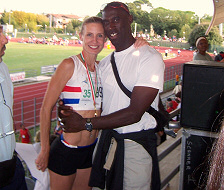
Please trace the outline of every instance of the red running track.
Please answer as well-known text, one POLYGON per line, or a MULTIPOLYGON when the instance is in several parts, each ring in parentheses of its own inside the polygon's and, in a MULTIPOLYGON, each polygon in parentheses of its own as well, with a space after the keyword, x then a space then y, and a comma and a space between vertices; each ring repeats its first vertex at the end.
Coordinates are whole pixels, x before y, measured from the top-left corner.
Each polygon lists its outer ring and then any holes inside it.
MULTIPOLYGON (((39 122, 39 115, 40 109, 43 99, 47 86, 48 82, 41 82, 39 83, 38 83, 27 85, 16 87, 14 89, 14 106, 13 110, 14 114, 15 128, 18 129, 20 124, 23 119, 25 126, 34 126, 35 122, 37 125, 39 122), (23 110, 22 112, 22 108, 23 106, 23 110)), ((193 51, 185 50, 181 50, 181 51, 180 55, 174 58, 170 59, 164 60, 166 67, 166 69, 173 66, 185 63, 186 62, 192 61, 193 55, 193 51)), ((165 49, 168 49, 164 47, 156 47, 156 48, 160 53, 164 53, 165 49)), ((172 48, 172 51, 168 52, 170 53, 178 55, 177 51, 179 50, 177 49, 172 48)), ((52 114, 52 118, 56 118, 56 109, 55 107, 52 114)), ((171 51, 171 48, 167 48, 170 49, 171 51)))
MULTIPOLYGON (((25 126, 29 127, 39 123, 39 114, 43 99, 47 86, 48 82, 41 82, 39 83, 34 84, 19 86, 14 88, 14 105, 13 109, 14 119, 15 130, 19 129, 19 128, 21 121, 24 121, 25 126)), ((56 110, 55 107, 52 114, 52 118, 56 118, 56 110)))

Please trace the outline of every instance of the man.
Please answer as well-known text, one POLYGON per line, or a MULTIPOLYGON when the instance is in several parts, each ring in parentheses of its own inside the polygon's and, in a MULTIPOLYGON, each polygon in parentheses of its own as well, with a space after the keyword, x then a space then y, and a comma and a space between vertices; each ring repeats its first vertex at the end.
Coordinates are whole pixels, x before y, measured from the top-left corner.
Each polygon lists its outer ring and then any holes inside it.
POLYGON ((224 54, 224 52, 222 51, 217 55, 215 57, 215 61, 219 62, 223 62, 224 54))
MULTIPOLYGON (((135 41, 131 32, 131 25, 133 18, 130 14, 127 6, 120 2, 113 2, 106 5, 102 12, 105 33, 115 47, 116 51, 114 52, 115 60, 122 83, 133 93, 130 100, 120 88, 117 83, 110 63, 111 55, 108 56, 101 61, 100 66, 104 97, 103 98, 102 117, 84 119, 79 115, 73 112, 67 115, 67 116, 60 114, 64 127, 65 132, 73 132, 83 130, 87 130, 91 133, 91 129, 103 129, 93 162, 93 166, 89 185, 95 187, 104 188, 106 179, 106 189, 124 189, 128 190, 133 189, 137 190, 160 189, 160 181, 158 163, 156 148, 156 138, 154 130, 156 123, 155 119, 145 111, 151 105, 157 109, 158 107, 158 92, 161 92, 163 87, 164 63, 160 54, 155 50, 148 46, 144 46, 136 50, 133 45, 135 41), (105 165, 104 158, 107 154, 108 161, 105 165), (114 150, 115 155, 111 154, 114 150), (108 149, 112 150, 108 153, 108 149), (105 180, 105 172, 107 176, 105 180), (110 158, 112 158, 111 165, 110 158), (104 164, 106 169, 103 168, 104 164)), ((66 114, 66 107, 59 107, 59 111, 62 109, 61 113, 66 114)))
POLYGON ((0 158, 0 190, 10 190, 14 189, 19 190, 27 190, 25 179, 25 173, 21 161, 17 157, 15 151, 15 136, 13 126, 13 117, 12 113, 13 99, 13 87, 7 67, 3 61, 2 57, 5 53, 6 47, 5 45, 9 42, 3 33, 3 28, 4 27, 0 26, 0 151, 1 149, 0 158))

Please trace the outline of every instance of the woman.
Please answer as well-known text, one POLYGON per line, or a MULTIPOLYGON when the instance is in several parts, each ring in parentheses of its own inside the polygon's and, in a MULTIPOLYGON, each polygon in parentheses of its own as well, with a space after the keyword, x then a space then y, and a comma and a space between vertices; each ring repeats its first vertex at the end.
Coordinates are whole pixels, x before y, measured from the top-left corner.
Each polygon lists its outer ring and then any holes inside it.
POLYGON ((96 59, 98 54, 104 46, 106 39, 101 19, 97 17, 91 17, 84 21, 79 38, 83 41, 83 50, 81 54, 64 59, 58 67, 50 82, 41 108, 40 117, 41 142, 41 151, 36 161, 38 169, 44 171, 48 166, 50 175, 50 186, 52 190, 57 189, 92 189, 88 186, 89 174, 90 176, 92 153, 95 146, 98 131, 94 130, 92 132, 84 131, 76 133, 63 133, 61 137, 56 139, 51 146, 51 151, 49 140, 51 111, 58 99, 60 95, 66 105, 70 105, 80 114, 84 117, 91 117, 100 115, 101 111, 101 105, 102 91, 96 59))
POLYGON ((207 53, 206 52, 208 48, 208 42, 206 38, 202 36, 203 37, 199 37, 196 41, 196 46, 198 51, 195 54, 193 58, 193 60, 202 60, 213 61, 212 57, 207 53))
MULTIPOLYGON (((91 189, 88 184, 92 163, 92 155, 97 139, 98 131, 94 130, 90 132, 86 130, 75 133, 64 133, 54 141, 50 147, 49 140, 51 111, 58 99, 59 94, 65 105, 70 106, 81 115, 85 118, 89 118, 100 115, 101 111, 102 90, 98 67, 96 60, 98 54, 102 49, 106 40, 101 18, 95 17, 90 17, 84 21, 81 29, 80 38, 82 40, 83 50, 80 54, 68 58, 62 61, 58 67, 49 84, 41 109, 40 118, 41 142, 41 151, 36 161, 37 168, 43 171, 48 167, 50 175, 50 184, 51 190, 59 190, 64 189, 68 190, 72 189, 79 190, 87 190, 91 189)), ((145 41, 140 40, 140 43, 137 43, 136 46, 145 45, 145 41)))

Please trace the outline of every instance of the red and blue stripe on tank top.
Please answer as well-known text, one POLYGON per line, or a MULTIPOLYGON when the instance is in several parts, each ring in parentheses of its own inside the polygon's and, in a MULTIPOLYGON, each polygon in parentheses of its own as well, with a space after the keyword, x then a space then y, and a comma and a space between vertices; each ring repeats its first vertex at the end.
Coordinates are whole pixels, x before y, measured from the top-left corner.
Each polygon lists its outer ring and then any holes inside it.
POLYGON ((63 90, 62 91, 63 95, 63 99, 62 99, 65 105, 66 104, 79 104, 80 99, 80 95, 82 91, 81 88, 82 87, 75 87, 69 86, 65 86, 63 90))

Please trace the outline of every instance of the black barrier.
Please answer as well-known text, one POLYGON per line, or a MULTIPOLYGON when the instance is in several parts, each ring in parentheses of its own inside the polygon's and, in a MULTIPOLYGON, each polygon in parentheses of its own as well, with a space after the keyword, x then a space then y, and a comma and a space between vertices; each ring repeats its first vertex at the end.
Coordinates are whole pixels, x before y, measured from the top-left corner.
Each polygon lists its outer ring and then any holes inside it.
POLYGON ((219 127, 214 124, 224 106, 221 100, 224 89, 224 63, 217 62, 213 61, 192 61, 184 64, 183 71, 183 79, 181 113, 181 124, 183 127, 196 129, 208 131, 217 131, 219 127))
POLYGON ((208 164, 208 159, 210 151, 211 151, 212 145, 215 139, 215 135, 214 134, 212 135, 203 131, 189 130, 191 131, 185 130, 182 137, 182 154, 181 169, 182 173, 181 182, 182 188, 179 189, 185 190, 204 189, 206 184, 208 172, 209 171, 208 164))

